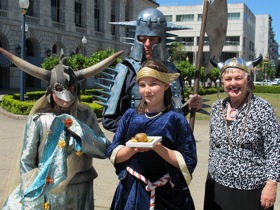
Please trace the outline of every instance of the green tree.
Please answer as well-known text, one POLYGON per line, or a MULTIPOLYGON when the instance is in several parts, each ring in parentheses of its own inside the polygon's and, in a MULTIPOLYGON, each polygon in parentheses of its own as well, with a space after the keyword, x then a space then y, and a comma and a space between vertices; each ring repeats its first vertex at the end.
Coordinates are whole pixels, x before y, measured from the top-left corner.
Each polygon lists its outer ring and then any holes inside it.
POLYGON ((182 78, 186 78, 186 79, 188 82, 189 86, 191 86, 191 82, 193 78, 194 79, 195 72, 196 70, 194 66, 187 61, 183 60, 184 61, 176 62, 175 63, 176 66, 179 70, 180 68, 182 78))
MULTIPOLYGON (((68 64, 74 71, 86 68, 87 67, 86 64, 86 57, 80 54, 76 54, 71 57, 69 57, 68 62, 68 64)), ((87 80, 85 79, 83 80, 82 81, 82 94, 85 95, 86 83, 87 80)))
POLYGON ((211 82, 210 86, 212 86, 212 82, 214 82, 216 88, 217 86, 217 81, 216 83, 217 79, 221 78, 220 77, 220 70, 217 68, 212 68, 208 74, 207 76, 210 80, 211 82))
POLYGON ((41 67, 47 70, 52 70, 58 63, 59 65, 59 58, 56 56, 49 56, 51 57, 46 57, 41 65, 41 67))
POLYGON ((170 61, 174 62, 178 62, 183 61, 187 59, 187 52, 184 44, 178 42, 174 42, 173 44, 172 42, 170 49, 169 47, 170 61))

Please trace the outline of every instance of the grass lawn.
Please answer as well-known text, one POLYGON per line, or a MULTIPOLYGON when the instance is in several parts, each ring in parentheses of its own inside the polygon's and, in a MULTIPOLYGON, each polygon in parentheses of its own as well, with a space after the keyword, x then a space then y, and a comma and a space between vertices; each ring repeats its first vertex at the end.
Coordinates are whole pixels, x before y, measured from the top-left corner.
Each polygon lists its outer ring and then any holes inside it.
MULTIPOLYGON (((210 120, 210 113, 212 104, 217 100, 218 100, 218 98, 217 94, 212 94, 208 95, 202 96, 203 100, 203 103, 202 110, 196 113, 195 118, 197 120, 210 120)), ((270 103, 273 107, 275 111, 279 122, 280 122, 280 94, 276 94, 260 93, 253 93, 256 95, 262 98, 270 103)), ((219 96, 221 99, 226 97, 226 94, 224 93, 220 93, 219 96)))

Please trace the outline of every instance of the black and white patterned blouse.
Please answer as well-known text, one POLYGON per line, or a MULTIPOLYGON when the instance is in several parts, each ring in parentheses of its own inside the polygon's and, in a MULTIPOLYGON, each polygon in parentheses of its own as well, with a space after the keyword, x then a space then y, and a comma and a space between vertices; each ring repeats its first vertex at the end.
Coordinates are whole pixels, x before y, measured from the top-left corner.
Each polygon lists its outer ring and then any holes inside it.
POLYGON ((279 123, 272 107, 268 102, 254 95, 252 96, 247 115, 244 135, 240 143, 240 138, 243 128, 246 113, 247 101, 242 107, 236 118, 228 128, 229 132, 231 147, 229 147, 227 130, 221 105, 222 103, 224 107, 224 114, 227 110, 229 98, 216 101, 212 106, 210 122, 210 135, 209 158, 208 169, 211 176, 215 181, 223 185, 232 188, 249 190, 262 188, 265 184, 265 180, 270 179, 280 182, 280 130, 279 123))

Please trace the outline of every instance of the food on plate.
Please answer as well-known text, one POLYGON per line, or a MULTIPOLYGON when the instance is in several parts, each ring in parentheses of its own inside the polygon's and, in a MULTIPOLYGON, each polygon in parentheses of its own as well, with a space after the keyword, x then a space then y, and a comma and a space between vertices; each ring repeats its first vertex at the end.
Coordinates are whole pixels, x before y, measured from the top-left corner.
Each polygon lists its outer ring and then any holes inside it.
POLYGON ((147 133, 139 133, 135 135, 136 136, 132 138, 131 141, 134 142, 149 142, 153 140, 149 138, 148 138, 146 134, 147 133))

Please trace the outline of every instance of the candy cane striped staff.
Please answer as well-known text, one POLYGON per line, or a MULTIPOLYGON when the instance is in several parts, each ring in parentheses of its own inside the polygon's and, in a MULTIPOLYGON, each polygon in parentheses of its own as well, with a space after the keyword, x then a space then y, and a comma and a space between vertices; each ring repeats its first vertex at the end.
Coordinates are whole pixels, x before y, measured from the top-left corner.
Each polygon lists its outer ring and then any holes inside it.
POLYGON ((170 176, 167 174, 166 174, 161 178, 155 182, 151 182, 142 175, 138 173, 129 167, 127 167, 127 171, 132 175, 141 180, 146 184, 146 188, 145 186, 146 191, 150 191, 151 192, 150 199, 150 210, 154 210, 155 202, 155 190, 158 186, 162 186, 164 185, 170 180, 170 176))

